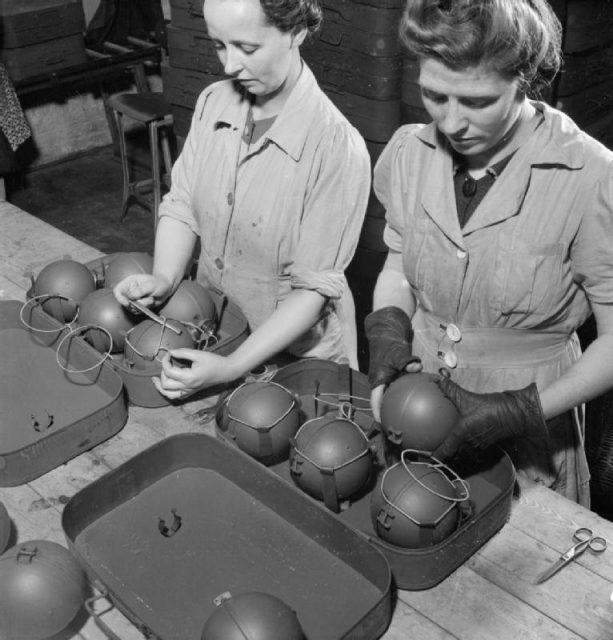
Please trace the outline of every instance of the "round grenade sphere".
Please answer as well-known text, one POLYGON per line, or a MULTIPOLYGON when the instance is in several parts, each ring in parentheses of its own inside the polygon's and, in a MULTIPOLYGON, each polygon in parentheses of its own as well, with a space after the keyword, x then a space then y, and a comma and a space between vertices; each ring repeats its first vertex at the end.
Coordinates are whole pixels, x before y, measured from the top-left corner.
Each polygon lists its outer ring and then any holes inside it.
POLYGON ((159 371, 159 361, 168 350, 180 348, 195 348, 195 339, 184 325, 176 321, 170 320, 163 324, 147 318, 131 329, 126 336, 124 347, 124 358, 127 364, 137 369, 159 371), (172 328, 178 330, 173 332, 172 328))
POLYGON ((68 627, 82 607, 86 593, 86 584, 85 575, 74 556, 64 547, 56 543, 42 540, 33 540, 12 547, 0 557, 0 638, 26 638, 30 640, 40 640, 55 636, 68 627))
POLYGON ((202 632, 201 640, 305 640, 305 636, 295 612, 279 598, 263 592, 249 592, 224 598, 216 609, 208 618, 202 632))
POLYGON ((94 325, 107 330, 111 336, 112 344, 107 334, 101 331, 90 331, 83 337, 99 351, 103 353, 109 351, 116 353, 124 350, 125 336, 138 322, 138 318, 132 314, 122 305, 118 302, 111 289, 105 287, 94 291, 87 295, 81 303, 77 320, 77 325, 94 325))
POLYGON ((300 428, 300 410, 295 398, 289 391, 277 383, 266 381, 254 381, 242 384, 228 397, 219 428, 234 440, 239 448, 264 464, 273 464, 288 457, 290 448, 290 440, 300 428))
POLYGON ((336 493, 338 500, 345 500, 359 492, 369 480, 373 466, 371 451, 367 439, 358 425, 350 420, 331 413, 308 421, 303 424, 296 435, 290 454, 290 470, 295 481, 306 493, 320 500, 324 499, 324 478, 322 470, 333 470, 336 493))
POLYGON ((412 549, 426 547, 440 543, 457 528, 459 518, 458 493, 456 487, 439 468, 430 464, 418 462, 398 462, 383 473, 371 495, 371 518, 377 535, 382 539, 397 546, 412 549))
POLYGON ((41 305, 44 311, 60 322, 70 322, 76 317, 80 302, 91 292, 95 290, 96 284, 94 275, 84 264, 68 259, 62 259, 46 265, 40 272, 34 281, 32 292, 33 296, 50 296, 48 300, 41 299, 41 305))
POLYGON ((205 324, 212 327, 215 325, 216 309, 214 298, 208 289, 194 280, 183 280, 173 294, 158 311, 160 316, 194 324, 198 326, 205 324))
POLYGON ((12 523, 6 508, 2 502, 0 502, 0 554, 2 554, 7 547, 9 542, 12 530, 12 523))
POLYGON ((112 289, 125 278, 131 275, 140 274, 150 274, 153 269, 153 260, 152 256, 144 252, 123 252, 116 255, 106 267, 104 275, 104 286, 108 288, 112 289))
POLYGON ((428 452, 434 451, 443 441, 453 428, 460 416, 454 405, 442 392, 436 383, 434 375, 419 372, 406 374, 398 378, 390 384, 383 396, 381 408, 381 424, 388 440, 404 449, 411 449, 428 452))

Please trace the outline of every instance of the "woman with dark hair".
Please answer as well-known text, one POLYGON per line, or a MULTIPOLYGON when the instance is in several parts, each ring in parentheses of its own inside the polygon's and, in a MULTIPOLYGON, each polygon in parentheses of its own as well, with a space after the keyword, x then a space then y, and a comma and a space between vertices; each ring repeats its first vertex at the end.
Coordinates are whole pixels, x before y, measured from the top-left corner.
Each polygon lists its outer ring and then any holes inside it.
POLYGON ((583 504, 589 504, 589 474, 583 446, 582 403, 604 392, 613 382, 613 154, 580 130, 568 116, 532 98, 553 79, 560 66, 561 27, 546 0, 408 0, 401 25, 401 37, 410 52, 419 58, 421 94, 432 124, 401 126, 382 154, 374 171, 374 190, 386 209, 385 237, 390 253, 375 287, 373 313, 365 320, 371 357, 369 374, 377 416, 385 386, 403 371, 447 369, 438 384, 460 411, 460 422, 433 455, 446 460, 463 448, 482 449, 499 442, 509 452, 519 472, 583 504), (582 355, 575 331, 593 312, 599 336, 582 355))
POLYGON ((161 204, 156 238, 153 275, 127 278, 114 289, 117 297, 124 305, 133 300, 157 305, 170 296, 182 278, 198 237, 201 245, 197 279, 221 290, 244 311, 253 333, 228 357, 197 350, 178 350, 170 354, 191 362, 191 368, 176 367, 166 358, 157 388, 173 400, 205 387, 234 380, 283 351, 299 357, 318 357, 358 364, 353 302, 344 273, 357 245, 370 187, 370 161, 363 139, 324 94, 300 55, 300 46, 309 33, 320 27, 321 11, 316 0, 204 0, 206 27, 229 79, 207 86, 197 101, 189 134, 172 173, 172 187, 161 204))

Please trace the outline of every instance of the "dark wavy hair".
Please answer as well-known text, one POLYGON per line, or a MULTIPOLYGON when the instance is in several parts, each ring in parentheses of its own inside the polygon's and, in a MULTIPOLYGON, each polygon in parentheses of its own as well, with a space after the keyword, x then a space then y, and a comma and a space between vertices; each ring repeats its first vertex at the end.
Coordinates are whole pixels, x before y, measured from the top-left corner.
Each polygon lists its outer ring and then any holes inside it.
POLYGON ((517 79, 521 90, 535 95, 552 82, 562 63, 561 43, 562 29, 560 22, 546 0, 407 0, 400 26, 400 39, 411 54, 419 58, 435 58, 450 68, 457 70, 483 65, 509 78, 517 79))
POLYGON ((270 24, 276 27, 283 32, 297 32, 304 28, 311 34, 315 33, 319 29, 322 19, 322 11, 318 0, 260 0, 261 6, 270 24))

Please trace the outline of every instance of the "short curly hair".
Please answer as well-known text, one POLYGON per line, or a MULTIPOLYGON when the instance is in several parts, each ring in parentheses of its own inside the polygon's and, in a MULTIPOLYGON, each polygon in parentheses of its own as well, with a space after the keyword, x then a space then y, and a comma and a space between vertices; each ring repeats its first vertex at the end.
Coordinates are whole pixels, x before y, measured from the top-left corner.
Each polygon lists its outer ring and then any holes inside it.
POLYGON ((322 10, 318 0, 260 0, 260 4, 269 23, 283 32, 295 32, 305 29, 311 34, 315 33, 319 28, 322 20, 322 10))
POLYGON ((411 54, 419 58, 436 58, 454 71, 482 65, 507 77, 517 79, 521 89, 527 93, 537 94, 553 80, 562 63, 561 43, 562 39, 562 26, 546 0, 407 0, 400 26, 400 39, 411 54))

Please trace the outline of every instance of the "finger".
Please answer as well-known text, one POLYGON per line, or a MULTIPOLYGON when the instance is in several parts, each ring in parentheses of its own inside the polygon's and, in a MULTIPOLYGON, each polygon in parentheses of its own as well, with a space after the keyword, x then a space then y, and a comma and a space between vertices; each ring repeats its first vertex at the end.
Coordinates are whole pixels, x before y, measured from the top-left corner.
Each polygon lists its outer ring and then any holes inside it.
POLYGON ((173 391, 176 390, 183 390, 189 388, 186 380, 182 376, 183 369, 164 364, 159 377, 161 385, 164 389, 173 391))
POLYGON ((191 395, 192 391, 188 390, 184 388, 180 389, 169 389, 164 386, 159 378, 155 377, 152 380, 153 384, 159 393, 164 396, 170 400, 182 400, 191 395))
POLYGON ((419 358, 415 358, 415 359, 409 362, 405 367, 405 372, 410 373, 417 373, 423 370, 423 366, 419 358))
POLYGON ((383 395, 387 385, 379 385, 371 390, 371 406, 374 418, 377 422, 381 422, 381 417, 380 412, 382 401, 383 395))
POLYGON ((439 460, 444 461, 455 456, 460 446, 461 439, 453 432, 443 441, 443 443, 431 453, 433 457, 439 460))
POLYGON ((446 377, 438 377, 435 381, 438 387, 449 400, 457 407, 459 402, 461 401, 461 388, 455 383, 446 377))

